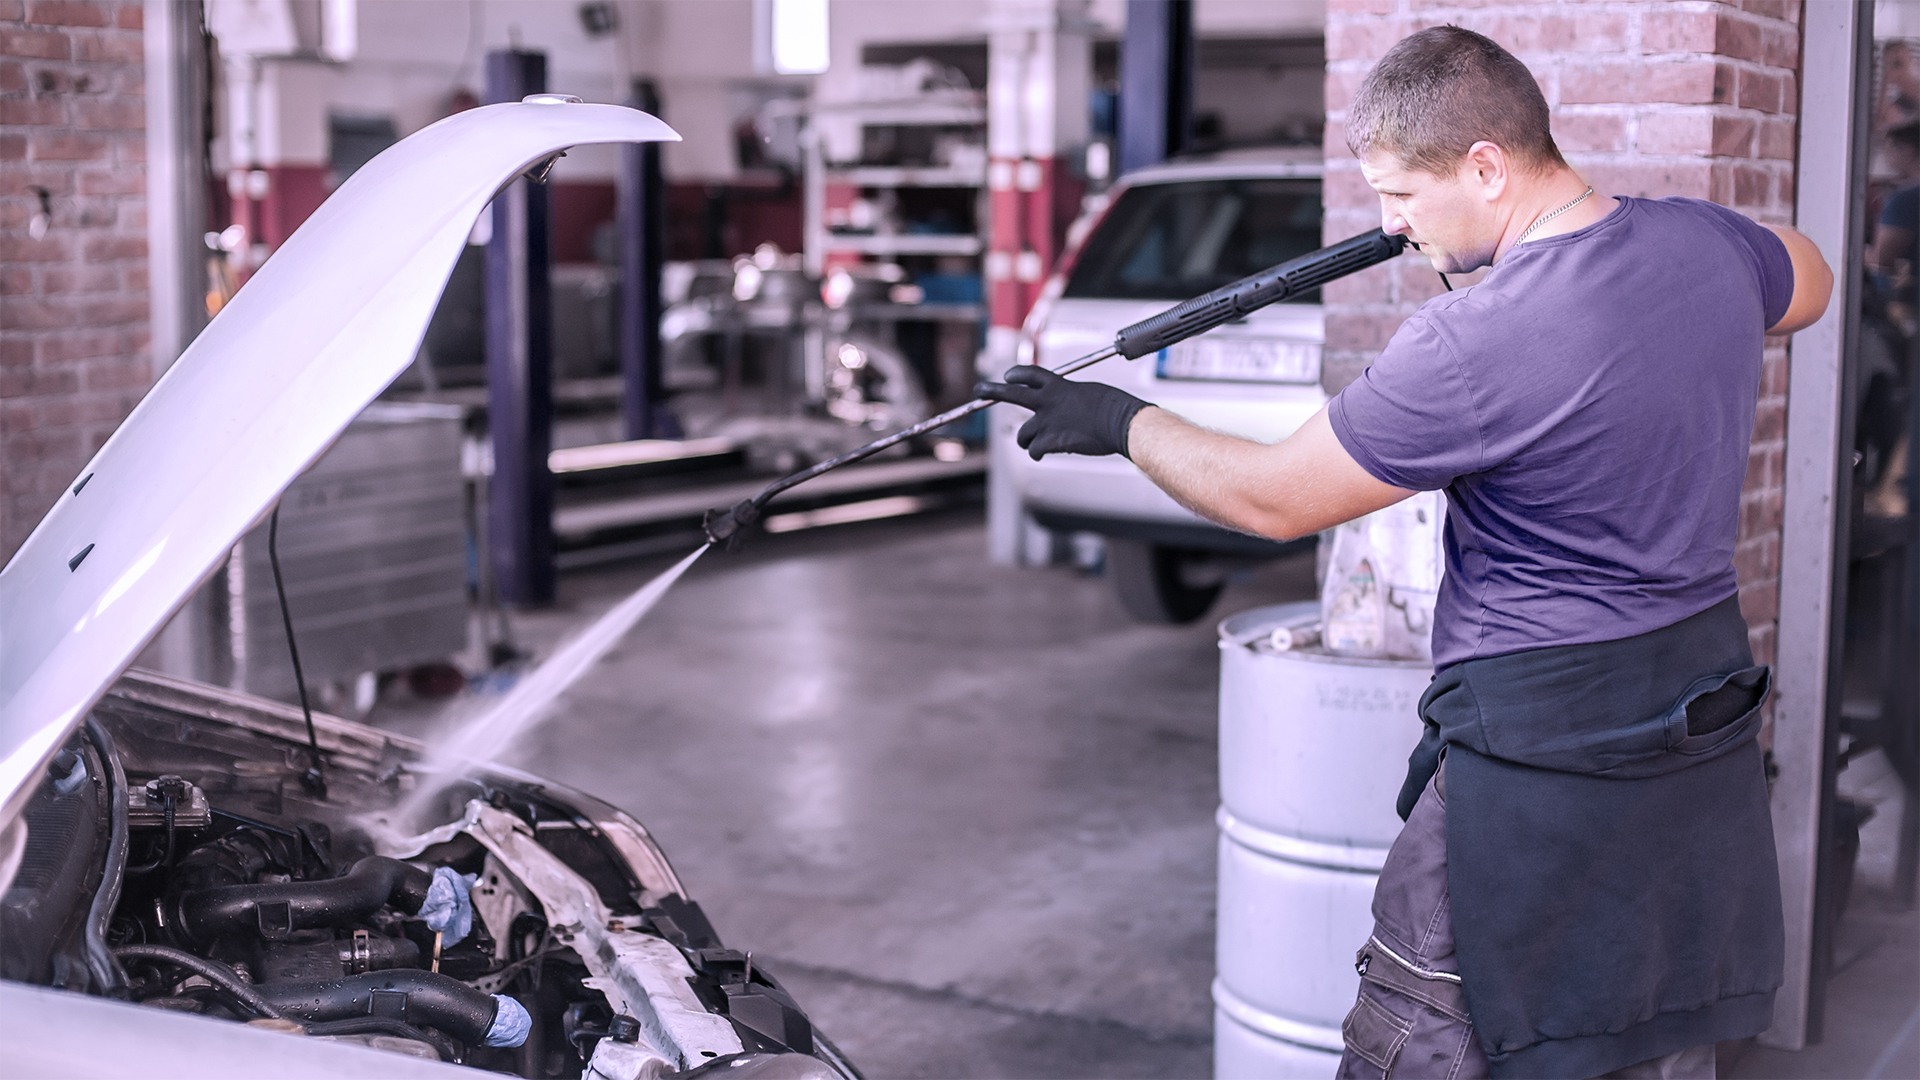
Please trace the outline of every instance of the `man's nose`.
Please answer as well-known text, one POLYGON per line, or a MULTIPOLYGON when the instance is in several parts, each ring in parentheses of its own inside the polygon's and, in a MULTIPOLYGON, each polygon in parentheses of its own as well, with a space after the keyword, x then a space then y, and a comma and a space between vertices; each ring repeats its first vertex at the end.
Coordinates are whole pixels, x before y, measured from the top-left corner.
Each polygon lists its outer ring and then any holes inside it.
POLYGON ((1410 228, 1403 215, 1383 209, 1381 230, 1388 235, 1403 235, 1409 233, 1410 228))

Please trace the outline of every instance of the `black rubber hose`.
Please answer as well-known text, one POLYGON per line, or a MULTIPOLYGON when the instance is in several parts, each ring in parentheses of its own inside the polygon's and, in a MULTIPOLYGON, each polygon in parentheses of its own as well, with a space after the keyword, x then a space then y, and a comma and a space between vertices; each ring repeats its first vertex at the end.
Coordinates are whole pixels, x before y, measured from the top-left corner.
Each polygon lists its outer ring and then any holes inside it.
POLYGON ((90 715, 85 723, 86 730, 102 761, 109 803, 110 841, 101 881, 92 901, 84 929, 84 942, 89 973, 101 994, 123 992, 129 983, 124 968, 106 944, 105 930, 118 902, 125 875, 129 845, 129 796, 125 773, 111 735, 97 719, 90 715))
POLYGON ((285 1016, 317 1023, 369 1016, 397 1020, 414 1026, 431 1025, 467 1045, 483 1045, 499 1006, 492 996, 448 976, 428 971, 399 969, 327 980, 261 984, 255 989, 285 1016))
POLYGON ((129 960, 146 960, 173 965, 190 971, 204 978, 263 1018, 280 1018, 283 1014, 252 986, 240 980, 231 967, 169 946, 149 944, 129 944, 113 951, 122 962, 129 960))
POLYGON ((358 861, 345 876, 319 881, 224 886, 182 893, 175 907, 179 927, 194 941, 208 941, 230 932, 247 931, 275 940, 294 930, 335 926, 361 919, 389 904, 410 915, 420 911, 433 878, 430 873, 389 857, 373 856, 358 861))
POLYGON ((391 1035, 420 1041, 432 1046, 444 1062, 455 1062, 457 1058, 456 1050, 446 1038, 428 1032, 396 1019, 369 1016, 307 1025, 307 1034, 311 1036, 329 1036, 371 1034, 391 1035))
POLYGON ((167 803, 163 808, 166 836, 166 843, 164 854, 154 861, 128 868, 127 874, 145 874, 163 867, 171 866, 174 857, 176 832, 175 821, 176 810, 172 803, 167 803))

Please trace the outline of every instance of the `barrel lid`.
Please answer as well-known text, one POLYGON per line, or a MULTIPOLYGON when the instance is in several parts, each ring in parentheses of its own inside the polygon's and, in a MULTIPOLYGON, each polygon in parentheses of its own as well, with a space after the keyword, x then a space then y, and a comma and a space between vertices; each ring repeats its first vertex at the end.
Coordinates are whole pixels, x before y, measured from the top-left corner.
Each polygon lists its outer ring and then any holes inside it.
POLYGON ((1257 639, 1269 636, 1276 628, 1307 625, 1320 619, 1320 606, 1318 602, 1309 601, 1259 607, 1230 616, 1218 623, 1218 633, 1223 644, 1246 645, 1257 639))
POLYGON ((1428 661, 1347 656, 1330 653, 1318 644, 1280 652, 1265 644, 1275 629, 1282 627, 1304 627, 1318 622, 1322 615, 1317 600, 1253 608, 1226 618, 1218 624, 1219 646, 1223 649, 1243 648, 1269 657, 1295 659, 1311 662, 1358 666, 1431 669, 1428 661))

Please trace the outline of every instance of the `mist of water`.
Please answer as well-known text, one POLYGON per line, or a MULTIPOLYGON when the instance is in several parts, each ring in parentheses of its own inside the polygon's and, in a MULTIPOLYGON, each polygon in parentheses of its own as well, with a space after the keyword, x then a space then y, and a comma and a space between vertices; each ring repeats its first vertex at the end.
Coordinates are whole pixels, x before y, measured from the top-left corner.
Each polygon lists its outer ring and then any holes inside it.
POLYGON ((711 545, 703 545, 610 609, 593 624, 568 641, 531 672, 525 675, 495 704, 435 738, 436 745, 417 774, 421 783, 387 819, 396 825, 416 819, 446 787, 462 778, 462 766, 492 762, 526 731, 547 717, 555 701, 616 643, 620 640, 711 545))

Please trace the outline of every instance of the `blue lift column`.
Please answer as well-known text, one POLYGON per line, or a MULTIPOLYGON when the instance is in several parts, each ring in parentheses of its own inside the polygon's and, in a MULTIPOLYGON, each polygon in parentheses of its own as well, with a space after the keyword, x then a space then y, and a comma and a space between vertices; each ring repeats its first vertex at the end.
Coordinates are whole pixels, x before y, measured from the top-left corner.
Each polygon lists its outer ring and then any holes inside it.
MULTIPOLYGON (((621 278, 619 343, 622 380, 621 410, 626 439, 673 438, 681 434, 666 407, 662 385, 661 278, 665 252, 666 202, 660 143, 649 142, 623 145, 619 180, 617 224, 620 242, 621 278)), ((661 103, 651 80, 636 80, 627 105, 658 117, 661 103)))
POLYGON ((1191 0, 1128 0, 1119 60, 1118 143, 1121 174, 1165 160, 1184 149, 1190 138, 1195 57, 1191 0))
MULTIPOLYGON (((492 203, 493 231, 485 256, 485 349, 488 385, 488 409, 493 465, 490 488, 488 530, 492 575, 501 601, 514 606, 543 606, 555 600, 555 546, 552 528, 553 482, 548 463, 552 440, 552 388, 549 201, 546 187, 524 176, 505 187, 492 203)), ((513 102, 546 90, 546 57, 541 53, 497 49, 486 56, 486 104, 513 102)))

